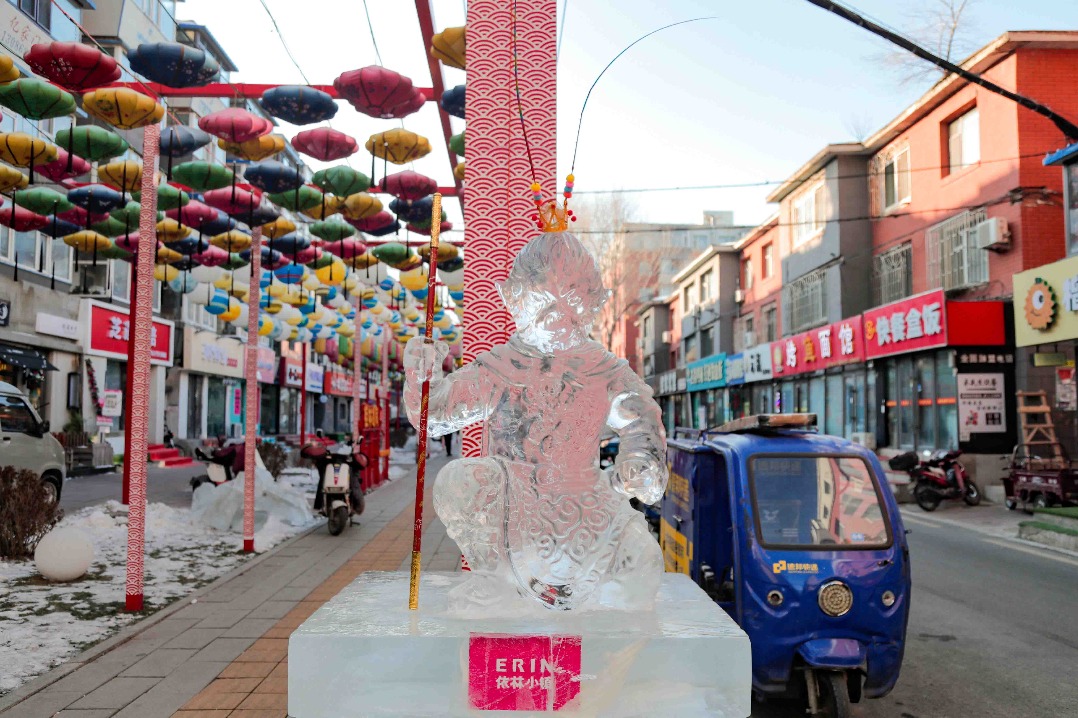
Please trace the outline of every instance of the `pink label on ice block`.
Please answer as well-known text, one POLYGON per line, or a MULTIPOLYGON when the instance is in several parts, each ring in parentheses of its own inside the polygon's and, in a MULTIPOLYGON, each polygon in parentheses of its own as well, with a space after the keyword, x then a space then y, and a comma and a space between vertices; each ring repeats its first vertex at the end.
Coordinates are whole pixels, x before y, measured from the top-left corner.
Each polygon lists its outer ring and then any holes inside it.
POLYGON ((514 635, 504 634, 478 634, 472 633, 469 644, 469 699, 472 707, 481 710, 524 711, 557 711, 564 707, 578 695, 580 688, 579 678, 581 670, 581 636, 514 635))

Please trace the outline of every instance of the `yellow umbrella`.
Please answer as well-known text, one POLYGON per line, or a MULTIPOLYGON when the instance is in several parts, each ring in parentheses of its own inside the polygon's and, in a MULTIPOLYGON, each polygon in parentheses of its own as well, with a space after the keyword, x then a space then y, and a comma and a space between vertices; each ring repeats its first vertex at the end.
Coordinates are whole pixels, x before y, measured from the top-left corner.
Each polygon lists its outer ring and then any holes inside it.
POLYGON ((28 185, 28 178, 21 172, 11 167, 4 165, 0 165, 0 192, 6 192, 13 189, 22 189, 28 185))
POLYGON ((154 277, 157 281, 164 282, 168 282, 180 276, 180 271, 166 264, 156 264, 154 271, 154 277))
POLYGON ((347 197, 344 201, 343 213, 348 219, 359 220, 372 216, 382 211, 383 205, 379 199, 366 193, 357 193, 347 197))
MULTIPOLYGON (((451 259, 456 259, 459 255, 459 250, 457 246, 447 242, 439 242, 438 257, 439 262, 451 259)), ((421 244, 417 249, 418 255, 425 260, 429 260, 430 248, 430 244, 421 244)))
POLYGON ((18 167, 28 167, 32 164, 43 164, 55 160, 57 156, 57 150, 56 146, 37 138, 24 133, 0 133, 0 159, 18 167))
POLYGON ((20 77, 20 72, 14 65, 12 58, 6 54, 0 56, 0 84, 5 84, 14 81, 20 77))
POLYGON ((156 230, 158 240, 165 243, 181 240, 189 236, 191 232, 190 228, 180 224, 176 220, 169 218, 165 218, 157 223, 156 230))
POLYGON ((296 230, 296 224, 282 216, 269 223, 262 225, 262 230, 264 237, 271 239, 275 239, 283 236, 296 230))
POLYGON ((453 171, 454 176, 458 181, 464 182, 466 178, 466 161, 459 161, 455 167, 453 171))
POLYGON ((226 311, 219 315, 219 320, 226 322, 231 322, 239 318, 241 312, 242 304, 234 298, 229 298, 229 307, 226 311))
POLYGON ((337 286, 345 279, 346 268, 343 262, 335 259, 331 263, 324 267, 318 269, 314 272, 320 282, 328 286, 337 286))
POLYGON ((83 94, 83 106, 86 112, 91 115, 121 129, 134 129, 159 122, 163 117, 165 112, 163 106, 150 97, 130 89, 121 87, 105 87, 83 94))
POLYGON ((376 156, 398 165, 402 165, 425 156, 431 152, 431 145, 427 139, 413 132, 400 128, 395 128, 384 132, 371 135, 365 145, 366 149, 376 156))
POLYGON ((275 133, 240 143, 234 143, 219 139, 217 144, 220 148, 233 155, 252 161, 259 161, 277 154, 284 150, 287 140, 282 136, 275 133))
POLYGON ((444 64, 448 66, 464 70, 466 66, 466 26, 448 28, 432 36, 430 54, 444 64))
POLYGON ((89 253, 93 252, 95 248, 99 251, 111 247, 113 243, 110 239, 98 233, 91 230, 85 230, 66 235, 63 239, 64 243, 75 248, 80 252, 89 253))
POLYGON ((125 192, 134 192, 139 190, 140 186, 143 167, 142 163, 134 160, 122 160, 109 163, 98 168, 98 175, 101 182, 115 189, 125 192))
POLYGON ((344 204, 344 199, 328 194, 323 194, 323 201, 303 211, 302 213, 314 219, 322 220, 341 211, 344 204))
POLYGON ((185 259, 185 255, 168 248, 159 248, 156 255, 158 261, 168 264, 171 264, 185 259))
POLYGON ((230 230, 227 232, 216 235, 210 239, 210 243, 215 246, 231 253, 240 252, 250 247, 251 243, 251 236, 237 230, 230 230))

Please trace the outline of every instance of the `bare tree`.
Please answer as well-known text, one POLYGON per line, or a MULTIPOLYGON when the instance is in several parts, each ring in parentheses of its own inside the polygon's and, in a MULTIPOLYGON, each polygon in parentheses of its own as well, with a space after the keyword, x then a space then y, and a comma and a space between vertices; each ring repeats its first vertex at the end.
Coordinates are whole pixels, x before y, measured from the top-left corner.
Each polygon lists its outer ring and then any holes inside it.
MULTIPOLYGON (((907 10, 907 27, 904 34, 930 51, 951 62, 959 62, 978 46, 974 10, 980 0, 919 0, 907 10)), ((937 80, 948 74, 939 68, 903 50, 895 50, 876 57, 876 61, 895 72, 903 84, 928 80, 937 80)))
POLYGON ((612 294, 599 317, 595 329, 597 340, 610 350, 621 323, 653 294, 659 283, 661 268, 661 254, 635 239, 629 228, 635 209, 624 194, 609 194, 579 204, 575 209, 578 220, 574 229, 596 258, 605 284, 612 294))

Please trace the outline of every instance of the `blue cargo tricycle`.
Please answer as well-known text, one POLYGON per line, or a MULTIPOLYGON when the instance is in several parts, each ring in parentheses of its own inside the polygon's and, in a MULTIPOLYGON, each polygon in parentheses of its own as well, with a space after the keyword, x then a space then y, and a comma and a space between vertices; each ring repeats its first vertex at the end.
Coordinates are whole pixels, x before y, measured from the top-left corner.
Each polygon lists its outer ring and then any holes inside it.
POLYGON ((911 584, 908 546, 899 511, 875 454, 845 439, 814 433, 816 418, 812 414, 754 415, 708 431, 679 430, 669 442, 670 483, 663 501, 660 534, 667 570, 689 574, 751 637, 755 697, 782 696, 804 699, 810 716, 834 718, 850 716, 850 703, 887 694, 895 686, 901 666, 909 609, 911 584))

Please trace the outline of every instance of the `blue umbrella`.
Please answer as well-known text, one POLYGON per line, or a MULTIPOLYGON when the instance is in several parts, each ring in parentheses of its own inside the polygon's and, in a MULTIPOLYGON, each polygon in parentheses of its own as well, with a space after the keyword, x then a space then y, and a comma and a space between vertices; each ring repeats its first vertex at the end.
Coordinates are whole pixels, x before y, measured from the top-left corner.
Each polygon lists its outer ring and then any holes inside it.
POLYGON ((241 215, 237 215, 241 221, 246 222, 251 227, 260 226, 274 221, 280 216, 280 212, 269 206, 260 206, 245 216, 241 215))
POLYGON ((440 101, 441 108, 450 115, 457 117, 461 119, 465 119, 465 85, 459 85, 444 92, 440 101))
POLYGON ((210 143, 212 137, 197 127, 177 125, 167 127, 161 132, 159 144, 161 153, 169 157, 179 157, 190 154, 210 143))
POLYGON ((433 197, 426 197, 412 201, 400 199, 394 199, 389 204, 389 209, 400 219, 411 222, 430 220, 432 215, 433 201, 433 197))
POLYGON ((220 69, 216 60, 203 50, 176 42, 165 43, 142 43, 128 54, 129 64, 133 71, 151 80, 171 87, 180 88, 206 85, 218 77, 220 69))
POLYGON ((325 121, 335 116, 337 109, 336 103, 328 93, 306 86, 279 86, 268 90, 262 95, 261 105, 272 115, 295 125, 303 125, 325 121))
POLYGON ((276 160, 270 160, 250 165, 246 170, 244 176, 245 180, 252 185, 268 193, 280 193, 296 189, 304 183, 303 177, 299 170, 276 160))
POLYGON ((166 247, 187 256, 205 251, 210 245, 208 241, 192 237, 188 237, 183 239, 172 242, 166 243, 166 247))
MULTIPOLYGON (((261 246, 261 260, 264 265, 273 264, 281 260, 281 253, 267 246, 261 246)), ((252 254, 251 249, 246 249, 239 253, 242 258, 248 262, 250 262, 252 254)))
POLYGON ((53 215, 47 217, 49 223, 37 230, 51 237, 56 238, 63 237, 80 231, 84 228, 74 223, 59 219, 53 215))
POLYGON ((370 229, 362 230, 366 234, 375 237, 380 237, 399 232, 401 225, 397 220, 376 229, 370 229))
POLYGON ((278 280, 286 284, 295 284, 301 281, 303 277, 304 270, 303 266, 293 264, 288 264, 273 271, 278 280))
POLYGON ((210 220, 202 223, 198 228, 204 235, 214 236, 228 231, 237 227, 237 222, 229 217, 218 209, 219 217, 215 220, 210 220))
POLYGON ((93 184, 70 190, 67 194, 67 199, 92 214, 107 214, 112 210, 125 204, 123 194, 105 185, 93 184))
POLYGON ((310 239, 291 233, 280 237, 268 240, 265 244, 270 248, 280 252, 286 256, 291 256, 310 246, 310 239))

